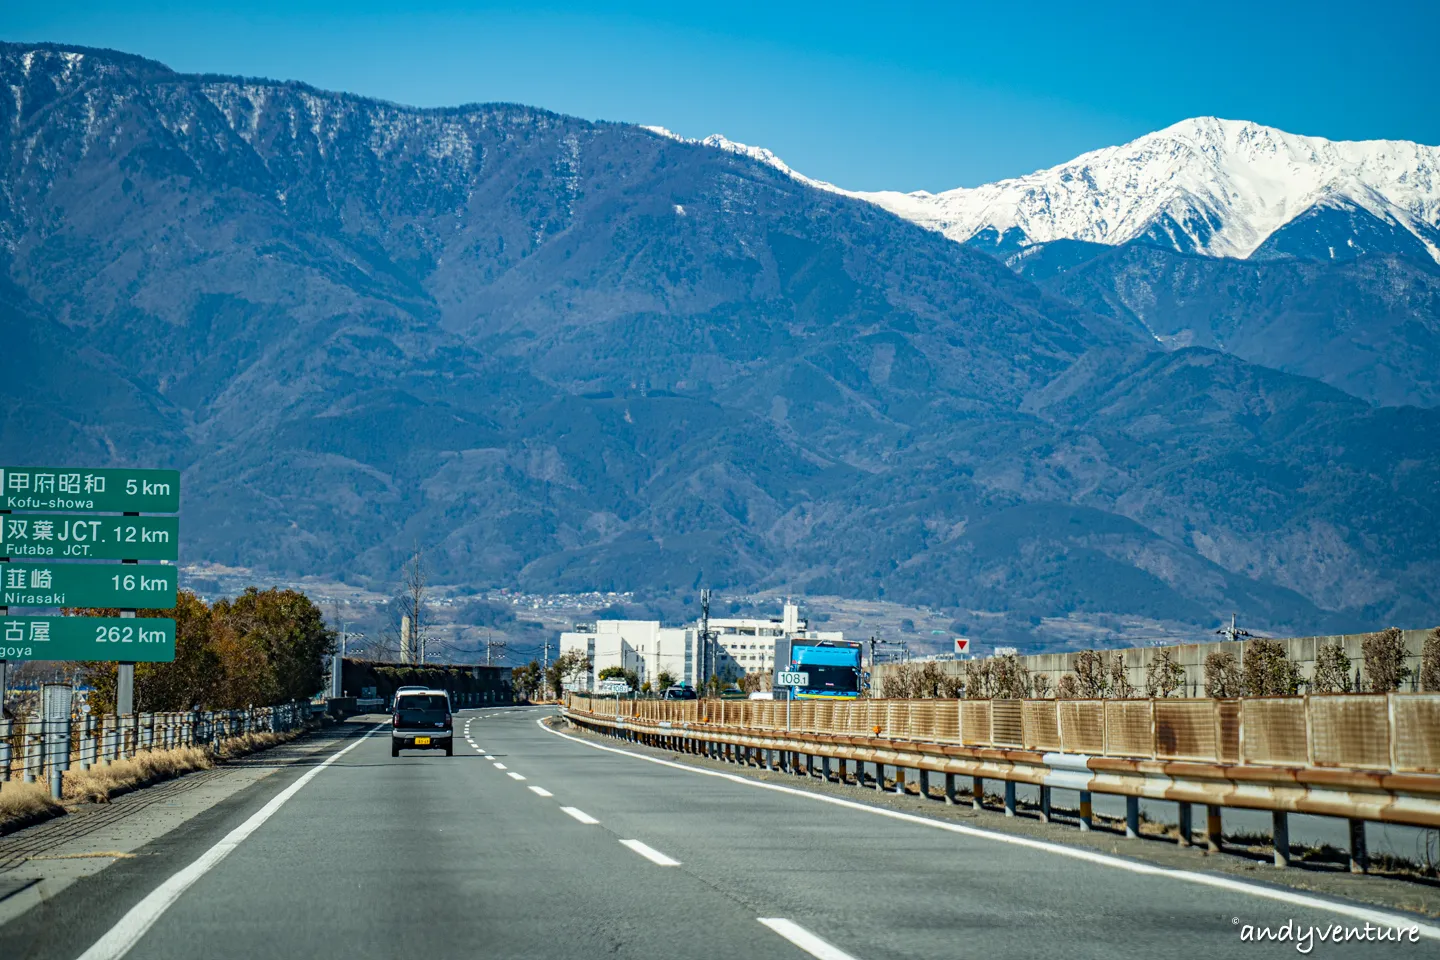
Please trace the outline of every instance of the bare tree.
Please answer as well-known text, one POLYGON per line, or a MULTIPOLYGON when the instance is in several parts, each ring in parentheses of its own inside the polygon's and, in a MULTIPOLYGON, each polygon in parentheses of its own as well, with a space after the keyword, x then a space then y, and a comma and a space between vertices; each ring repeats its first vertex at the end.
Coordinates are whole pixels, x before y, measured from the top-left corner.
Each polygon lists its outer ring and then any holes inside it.
POLYGON ((1183 668, 1175 661, 1169 650, 1162 647, 1157 649, 1146 671, 1146 696, 1152 698, 1169 696, 1184 685, 1185 675, 1183 668))
POLYGON ((1000 699, 1024 699, 1030 695, 1030 680, 1029 671, 1016 654, 1005 654, 993 659, 991 670, 993 696, 1000 699))
POLYGON ((1133 697, 1136 691, 1134 685, 1130 682, 1123 653, 1117 651, 1111 655, 1109 662, 1109 696, 1119 699, 1128 699, 1133 697))
POLYGON ((1081 699, 1098 699, 1106 697, 1109 689, 1109 677, 1106 670, 1106 661, 1104 655, 1092 649, 1087 649, 1076 654, 1073 664, 1076 691, 1081 699))
POLYGON ((965 697, 972 699, 988 699, 994 696, 994 679, 991 659, 966 660, 965 697))
POLYGON ((1234 654, 1228 651, 1214 651, 1207 655, 1204 666, 1206 695, 1213 698, 1224 699, 1242 696, 1244 691, 1244 679, 1234 654))

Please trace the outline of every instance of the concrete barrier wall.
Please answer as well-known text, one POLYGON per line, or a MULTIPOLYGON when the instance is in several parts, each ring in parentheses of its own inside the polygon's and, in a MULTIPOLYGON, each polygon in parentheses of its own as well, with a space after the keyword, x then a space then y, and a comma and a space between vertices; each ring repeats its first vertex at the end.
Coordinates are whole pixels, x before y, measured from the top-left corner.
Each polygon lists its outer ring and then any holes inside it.
MULTIPOLYGON (((1242 663, 1249 641, 1179 644, 1104 651, 1108 658, 1117 653, 1124 657, 1129 682, 1139 691, 1144 692, 1147 670, 1159 650, 1166 649, 1185 672, 1185 685, 1178 695, 1192 697, 1205 696, 1204 662, 1211 652, 1228 650, 1242 663)), ((1277 638, 1286 648, 1288 657, 1299 665, 1304 679, 1313 677, 1316 654, 1320 647, 1339 641, 1352 664, 1352 683, 1357 670, 1363 675, 1364 663, 1362 644, 1368 633, 1294 638, 1277 638)), ((1019 658, 1033 677, 1042 674, 1049 678, 1051 691, 1055 690, 1062 676, 1074 672, 1075 652, 1026 655, 1019 658)), ((1403 631, 1411 677, 1403 689, 1415 691, 1423 645, 1431 630, 1427 628, 1403 631)), ((948 675, 965 677, 964 661, 938 661, 937 666, 948 675)), ((876 667, 873 683, 878 691, 886 676, 898 669, 899 664, 883 663, 876 667)))

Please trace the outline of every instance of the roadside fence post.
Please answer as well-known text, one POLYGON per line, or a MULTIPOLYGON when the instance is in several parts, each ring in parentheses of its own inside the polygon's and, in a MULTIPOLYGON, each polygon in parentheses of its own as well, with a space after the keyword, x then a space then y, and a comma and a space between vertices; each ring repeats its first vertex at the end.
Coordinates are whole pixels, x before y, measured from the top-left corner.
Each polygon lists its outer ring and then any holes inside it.
POLYGON ((0 715, 0 782, 6 782, 10 781, 11 756, 11 738, 13 734, 13 722, 5 719, 0 715))
POLYGON ((1368 872, 1368 853, 1365 821, 1358 819, 1348 819, 1349 833, 1349 869, 1351 873, 1362 874, 1368 872))
POLYGON ((1049 823, 1051 819, 1052 800, 1051 787, 1044 785, 1040 785, 1040 821, 1044 823, 1049 823))
POLYGON ((1089 832, 1092 828, 1093 807, 1092 804, 1092 795, 1090 791, 1080 791, 1080 797, 1079 828, 1081 832, 1089 832))
POLYGON ((34 729, 39 722, 38 715, 26 719, 24 734, 22 738, 23 778, 24 782, 29 783, 35 782, 36 776, 36 757, 37 737, 34 729))
POLYGON ((1139 838, 1139 798, 1134 796, 1126 796, 1126 819, 1125 836, 1130 839, 1139 838))
POLYGON ((87 713, 83 720, 80 750, 80 770, 90 770, 96 761, 95 716, 87 713))
POLYGON ((1178 845, 1183 848, 1190 847, 1192 843, 1193 817, 1192 803, 1182 801, 1179 805, 1178 820, 1178 845))
POLYGON ((1013 818, 1016 814, 1016 785, 1015 781, 1009 780, 1004 780, 1004 816, 1013 818))
POLYGON ((984 793, 984 782, 982 777, 972 777, 972 810, 979 812, 983 809, 984 793))
POLYGON ((1220 852, 1222 845, 1222 807, 1211 804, 1206 804, 1206 828, 1205 833, 1207 850, 1212 853, 1220 852))
POLYGON ((956 787, 955 774, 946 772, 944 782, 944 802, 948 805, 955 805, 956 801, 956 787))
POLYGON ((1290 856, 1290 846, 1288 824, 1288 812, 1277 810, 1272 812, 1272 832, 1274 852, 1274 866, 1278 868, 1284 868, 1289 866, 1290 856))

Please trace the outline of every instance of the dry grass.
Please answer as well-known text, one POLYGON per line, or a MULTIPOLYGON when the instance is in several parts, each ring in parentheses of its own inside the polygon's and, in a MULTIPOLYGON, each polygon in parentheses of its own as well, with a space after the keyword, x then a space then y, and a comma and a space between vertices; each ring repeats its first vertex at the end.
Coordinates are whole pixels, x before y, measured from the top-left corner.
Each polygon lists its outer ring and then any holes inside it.
POLYGON ((242 756, 275 746, 294 738, 300 731, 281 734, 267 732, 249 733, 222 741, 217 747, 217 756, 223 760, 242 756))
POLYGON ((106 802, 117 793, 159 781, 170 779, 195 770, 210 768, 214 763, 203 750, 192 747, 143 751, 132 758, 93 766, 88 770, 71 769, 65 773, 64 799, 71 802, 106 802))
POLYGON ((25 783, 21 781, 0 782, 0 832, 4 831, 8 826, 35 818, 58 815, 64 812, 63 807, 51 798, 47 787, 39 783, 25 783))
MULTIPOLYGON (((266 732, 246 734, 219 742, 213 754, 201 748, 187 747, 144 751, 129 759, 97 764, 88 770, 70 769, 64 773, 63 802, 71 804, 86 802, 105 803, 118 794, 214 766, 216 762, 243 756, 293 740, 304 732, 304 728, 280 734, 266 732)), ((20 781, 0 782, 0 833, 12 824, 46 816, 58 816, 66 811, 61 804, 50 797, 47 786, 40 783, 27 784, 20 781)))

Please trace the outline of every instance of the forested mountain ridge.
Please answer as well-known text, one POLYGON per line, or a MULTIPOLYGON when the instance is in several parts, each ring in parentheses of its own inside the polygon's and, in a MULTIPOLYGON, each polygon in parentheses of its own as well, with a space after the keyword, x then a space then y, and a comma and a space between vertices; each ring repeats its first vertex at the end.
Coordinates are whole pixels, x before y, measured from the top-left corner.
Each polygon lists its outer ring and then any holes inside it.
POLYGON ((754 160, 620 124, 598 124, 507 103, 424 111, 272 81, 189 76, 113 52, 2 45, 0 78, 15 95, 0 99, 0 306, 7 342, 0 441, 17 461, 146 463, 185 469, 183 557, 384 582, 415 543, 426 544, 437 576, 452 582, 557 588, 785 587, 997 611, 1016 621, 1095 609, 1207 625, 1232 608, 1275 630, 1313 631, 1384 619, 1435 619, 1440 418, 1427 411, 1378 411, 1336 390, 1194 347, 1165 355, 1127 318, 1072 305, 989 257, 851 198, 815 189, 754 160))

